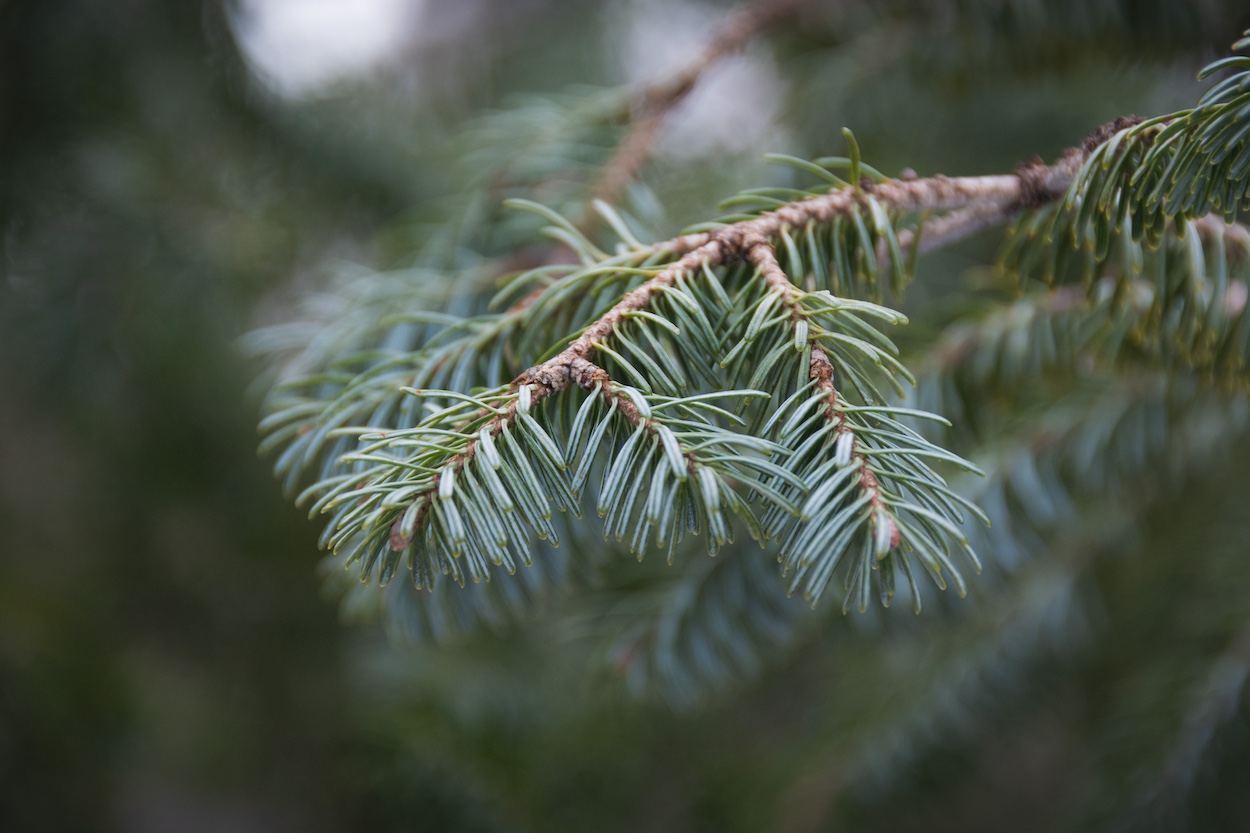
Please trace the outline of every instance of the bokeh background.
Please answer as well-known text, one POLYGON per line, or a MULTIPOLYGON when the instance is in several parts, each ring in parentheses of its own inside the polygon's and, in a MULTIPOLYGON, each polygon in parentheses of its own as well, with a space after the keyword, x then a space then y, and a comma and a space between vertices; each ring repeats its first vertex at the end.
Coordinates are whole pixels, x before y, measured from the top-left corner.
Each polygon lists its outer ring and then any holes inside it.
MULTIPOLYGON (((873 639, 837 617, 756 680, 685 713, 585 683, 583 656, 538 644, 551 633, 503 635, 467 650, 430 651, 388 641, 376 626, 343 623, 317 572, 316 527, 286 501, 256 451, 257 367, 238 346, 249 329, 287 317, 300 293, 323 285, 342 263, 403 267, 457 185, 446 173, 464 125, 486 111, 579 86, 641 83, 683 62, 730 6, 693 0, 212 0, 172 3, 155 0, 0 0, 0 828, 6 831, 777 830, 838 829, 1061 830, 1112 777, 1101 758, 1110 719, 1127 707, 1106 693, 1144 670, 1154 629, 1172 636, 1190 614, 1168 608, 1182 555, 1247 544, 1249 482, 1234 473, 1190 484, 1189 512, 1116 525, 1132 559, 1110 560, 1084 590, 1095 598, 1076 638, 1029 664, 1029 674, 923 737, 932 744, 866 787, 858 779, 877 741, 855 737, 852 709, 888 696, 852 646, 873 639)), ((1005 18, 951 1, 945 29, 907 4, 814 4, 800 25, 783 26, 716 70, 668 122, 645 179, 670 231, 706 217, 717 199, 778 178, 761 160, 767 150, 810 156, 842 152, 839 128, 850 125, 878 168, 954 174, 1004 172, 1034 153, 1049 157, 1117 114, 1156 114, 1191 104, 1202 88, 1194 74, 1250 25, 1250 14, 1236 2, 1089 3, 1116 10, 1081 25, 1039 2, 1005 18)), ((1202 786, 1200 819, 1213 831, 1245 815, 1250 762, 1233 744, 1202 786)), ((991 262, 996 244, 987 236, 930 259, 909 304, 991 262)), ((896 661, 937 664, 944 649, 923 626, 901 636, 896 661)), ((1200 578, 1224 589, 1250 585, 1238 570, 1200 578)))

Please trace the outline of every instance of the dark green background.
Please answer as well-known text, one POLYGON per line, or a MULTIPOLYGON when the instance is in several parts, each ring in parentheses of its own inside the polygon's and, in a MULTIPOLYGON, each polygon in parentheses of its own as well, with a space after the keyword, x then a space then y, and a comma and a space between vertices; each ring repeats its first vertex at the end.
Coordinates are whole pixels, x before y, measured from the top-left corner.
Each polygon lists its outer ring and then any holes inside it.
MULTIPOLYGON (((835 817, 862 830, 1062 830, 1064 815, 1116 788, 1102 764, 1117 742, 1098 736, 1110 713, 1129 708, 1116 687, 1147 691, 1157 657, 1185 657, 1187 613, 1213 588, 1249 587, 1246 575, 1177 568, 1221 547, 1245 550, 1248 483, 1235 472, 1200 479, 1182 509, 1126 534, 1135 552, 1098 567, 1099 612, 1085 647, 1032 668, 1027 685, 994 694, 977 731, 954 732, 883 789, 852 789, 838 707, 889 700, 870 672, 856 677, 857 646, 871 639, 838 620, 742 695, 728 694, 693 715, 628 705, 610 689, 584 683, 577 657, 552 659, 539 634, 475 646, 471 659, 392 646, 370 629, 342 627, 315 574, 317 529, 286 501, 254 451, 257 402, 237 339, 257 322, 280 316, 285 299, 325 278, 325 263, 340 257, 383 268, 405 262, 409 226, 428 214, 459 120, 513 91, 614 81, 601 53, 613 35, 595 3, 528 3, 487 36, 459 46, 484 56, 480 63, 445 61, 430 71, 462 75, 439 102, 403 100, 402 91, 356 87, 326 102, 286 103, 259 90, 234 47, 227 11, 215 3, 0 0, 0 830, 152 831, 824 829, 835 817), (1194 585, 1185 605, 1171 604, 1184 581, 1194 585)), ((922 32, 896 67, 830 95, 840 76, 824 50, 838 44, 837 34, 781 32, 773 44, 795 89, 782 112, 796 153, 840 153, 839 127, 853 126, 871 161, 887 171, 1002 172, 1033 153, 1052 155, 1112 116, 1185 106, 1199 91, 1193 72, 1235 39, 1248 13, 1216 4, 1215 22, 1201 32, 1105 31, 1083 40, 970 30, 967 43, 928 44, 922 32)), ((707 163, 653 174, 677 221, 702 218, 703 205, 769 175, 753 160, 729 171, 707 163)), ((1215 830, 1244 818, 1247 758, 1231 752, 1199 796, 1215 830)), ((993 240, 980 240, 933 259, 927 279, 941 287, 993 254, 993 240)), ((940 658, 940 623, 902 636, 918 660, 940 658)), ((928 296, 922 280, 909 302, 920 309, 928 296)))

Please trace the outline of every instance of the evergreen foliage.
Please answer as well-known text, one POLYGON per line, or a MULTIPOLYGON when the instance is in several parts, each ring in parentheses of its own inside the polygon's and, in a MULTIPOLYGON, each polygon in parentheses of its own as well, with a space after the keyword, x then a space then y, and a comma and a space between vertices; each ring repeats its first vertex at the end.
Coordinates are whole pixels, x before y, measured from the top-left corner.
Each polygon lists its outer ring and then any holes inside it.
MULTIPOLYGON (((1062 481, 1103 488, 1147 465, 1203 393, 1157 374, 1178 368, 1240 387, 1250 345, 1246 298, 1250 235, 1236 220, 1250 194, 1250 57, 1212 63, 1202 77, 1226 73, 1193 109, 1149 119, 1123 119, 1101 128, 1051 166, 1034 160, 1008 176, 892 179, 864 163, 849 131, 847 157, 773 158, 811 180, 810 188, 755 188, 723 203, 728 214, 667 241, 643 243, 630 217, 596 199, 594 220, 572 221, 540 204, 514 198, 507 206, 542 218, 542 233, 577 261, 509 271, 489 299, 494 263, 469 268, 463 282, 432 281, 422 272, 350 276, 316 321, 256 333, 253 344, 284 362, 268 399, 263 446, 298 504, 328 518, 321 541, 365 582, 385 587, 403 573, 417 592, 392 593, 390 606, 424 623, 407 631, 436 636, 521 616, 547 585, 588 580, 599 557, 553 555, 571 529, 587 524, 641 561, 650 549, 671 565, 697 547, 713 557, 729 546, 724 568, 693 567, 659 606, 650 649, 662 668, 693 667, 706 684, 757 664, 750 637, 737 644, 722 634, 763 629, 765 650, 774 650, 771 583, 758 580, 758 558, 735 539, 748 538, 775 554, 789 591, 817 604, 836 583, 843 612, 902 596, 920 613, 922 571, 937 588, 967 592, 966 568, 981 569, 970 539, 1001 562, 1014 564, 1040 530, 1072 512, 1062 481), (1001 264, 1028 292, 944 349, 916 395, 926 411, 907 407, 907 385, 915 381, 887 332, 907 319, 881 302, 900 298, 916 272, 917 254, 1016 216, 1001 264), (1106 380, 1056 402, 1034 422, 1048 453, 996 454, 986 480, 951 475, 981 472, 956 451, 924 423, 955 421, 948 440, 975 435, 982 403, 949 401, 1041 376, 1089 375, 1091 359, 1106 380), (679 661, 674 621, 697 634, 679 661), (1120 443, 1125 423, 1148 426, 1120 443), (1091 468, 1103 452, 1125 458, 1091 468)), ((520 109, 542 133, 564 139, 621 111, 621 106, 578 103, 566 115, 520 109)), ((584 158, 591 145, 556 143, 549 158, 584 158)), ((559 163, 528 171, 538 181, 559 163)))

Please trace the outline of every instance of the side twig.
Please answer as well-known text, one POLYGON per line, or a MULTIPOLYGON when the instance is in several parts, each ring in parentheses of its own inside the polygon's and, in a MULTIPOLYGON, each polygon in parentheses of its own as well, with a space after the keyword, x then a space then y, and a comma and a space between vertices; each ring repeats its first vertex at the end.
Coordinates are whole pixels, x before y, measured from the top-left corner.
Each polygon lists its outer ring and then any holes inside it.
MULTIPOLYGON (((834 368, 827 355, 814 338, 809 338, 808 343, 810 350, 809 377, 824 394, 825 416, 834 424, 837 447, 848 446, 847 460, 857 460, 860 465, 858 478, 860 491, 865 495, 872 510, 871 519, 875 534, 877 524, 883 520, 889 527, 887 532, 891 550, 898 544, 901 534, 893 520, 880 511, 885 506, 879 480, 859 446, 859 439, 846 424, 844 407, 834 381, 834 368)), ((791 309, 792 320, 797 321, 803 316, 798 299, 802 294, 785 273, 777 259, 774 247, 765 238, 756 238, 750 245, 745 258, 759 270, 762 279, 772 288, 782 293, 791 309)))

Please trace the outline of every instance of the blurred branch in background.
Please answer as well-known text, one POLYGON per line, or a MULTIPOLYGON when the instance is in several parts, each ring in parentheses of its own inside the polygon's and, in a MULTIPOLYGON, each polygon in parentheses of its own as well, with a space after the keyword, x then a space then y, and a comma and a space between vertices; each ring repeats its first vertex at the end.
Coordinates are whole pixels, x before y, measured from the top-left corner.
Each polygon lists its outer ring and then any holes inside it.
POLYGON ((630 128, 606 164, 591 192, 593 198, 612 204, 618 202, 627 183, 636 177, 650 152, 659 130, 670 111, 684 100, 708 69, 728 55, 742 49, 769 26, 795 13, 806 0, 758 0, 734 13, 682 71, 652 82, 642 89, 632 108, 630 128))

